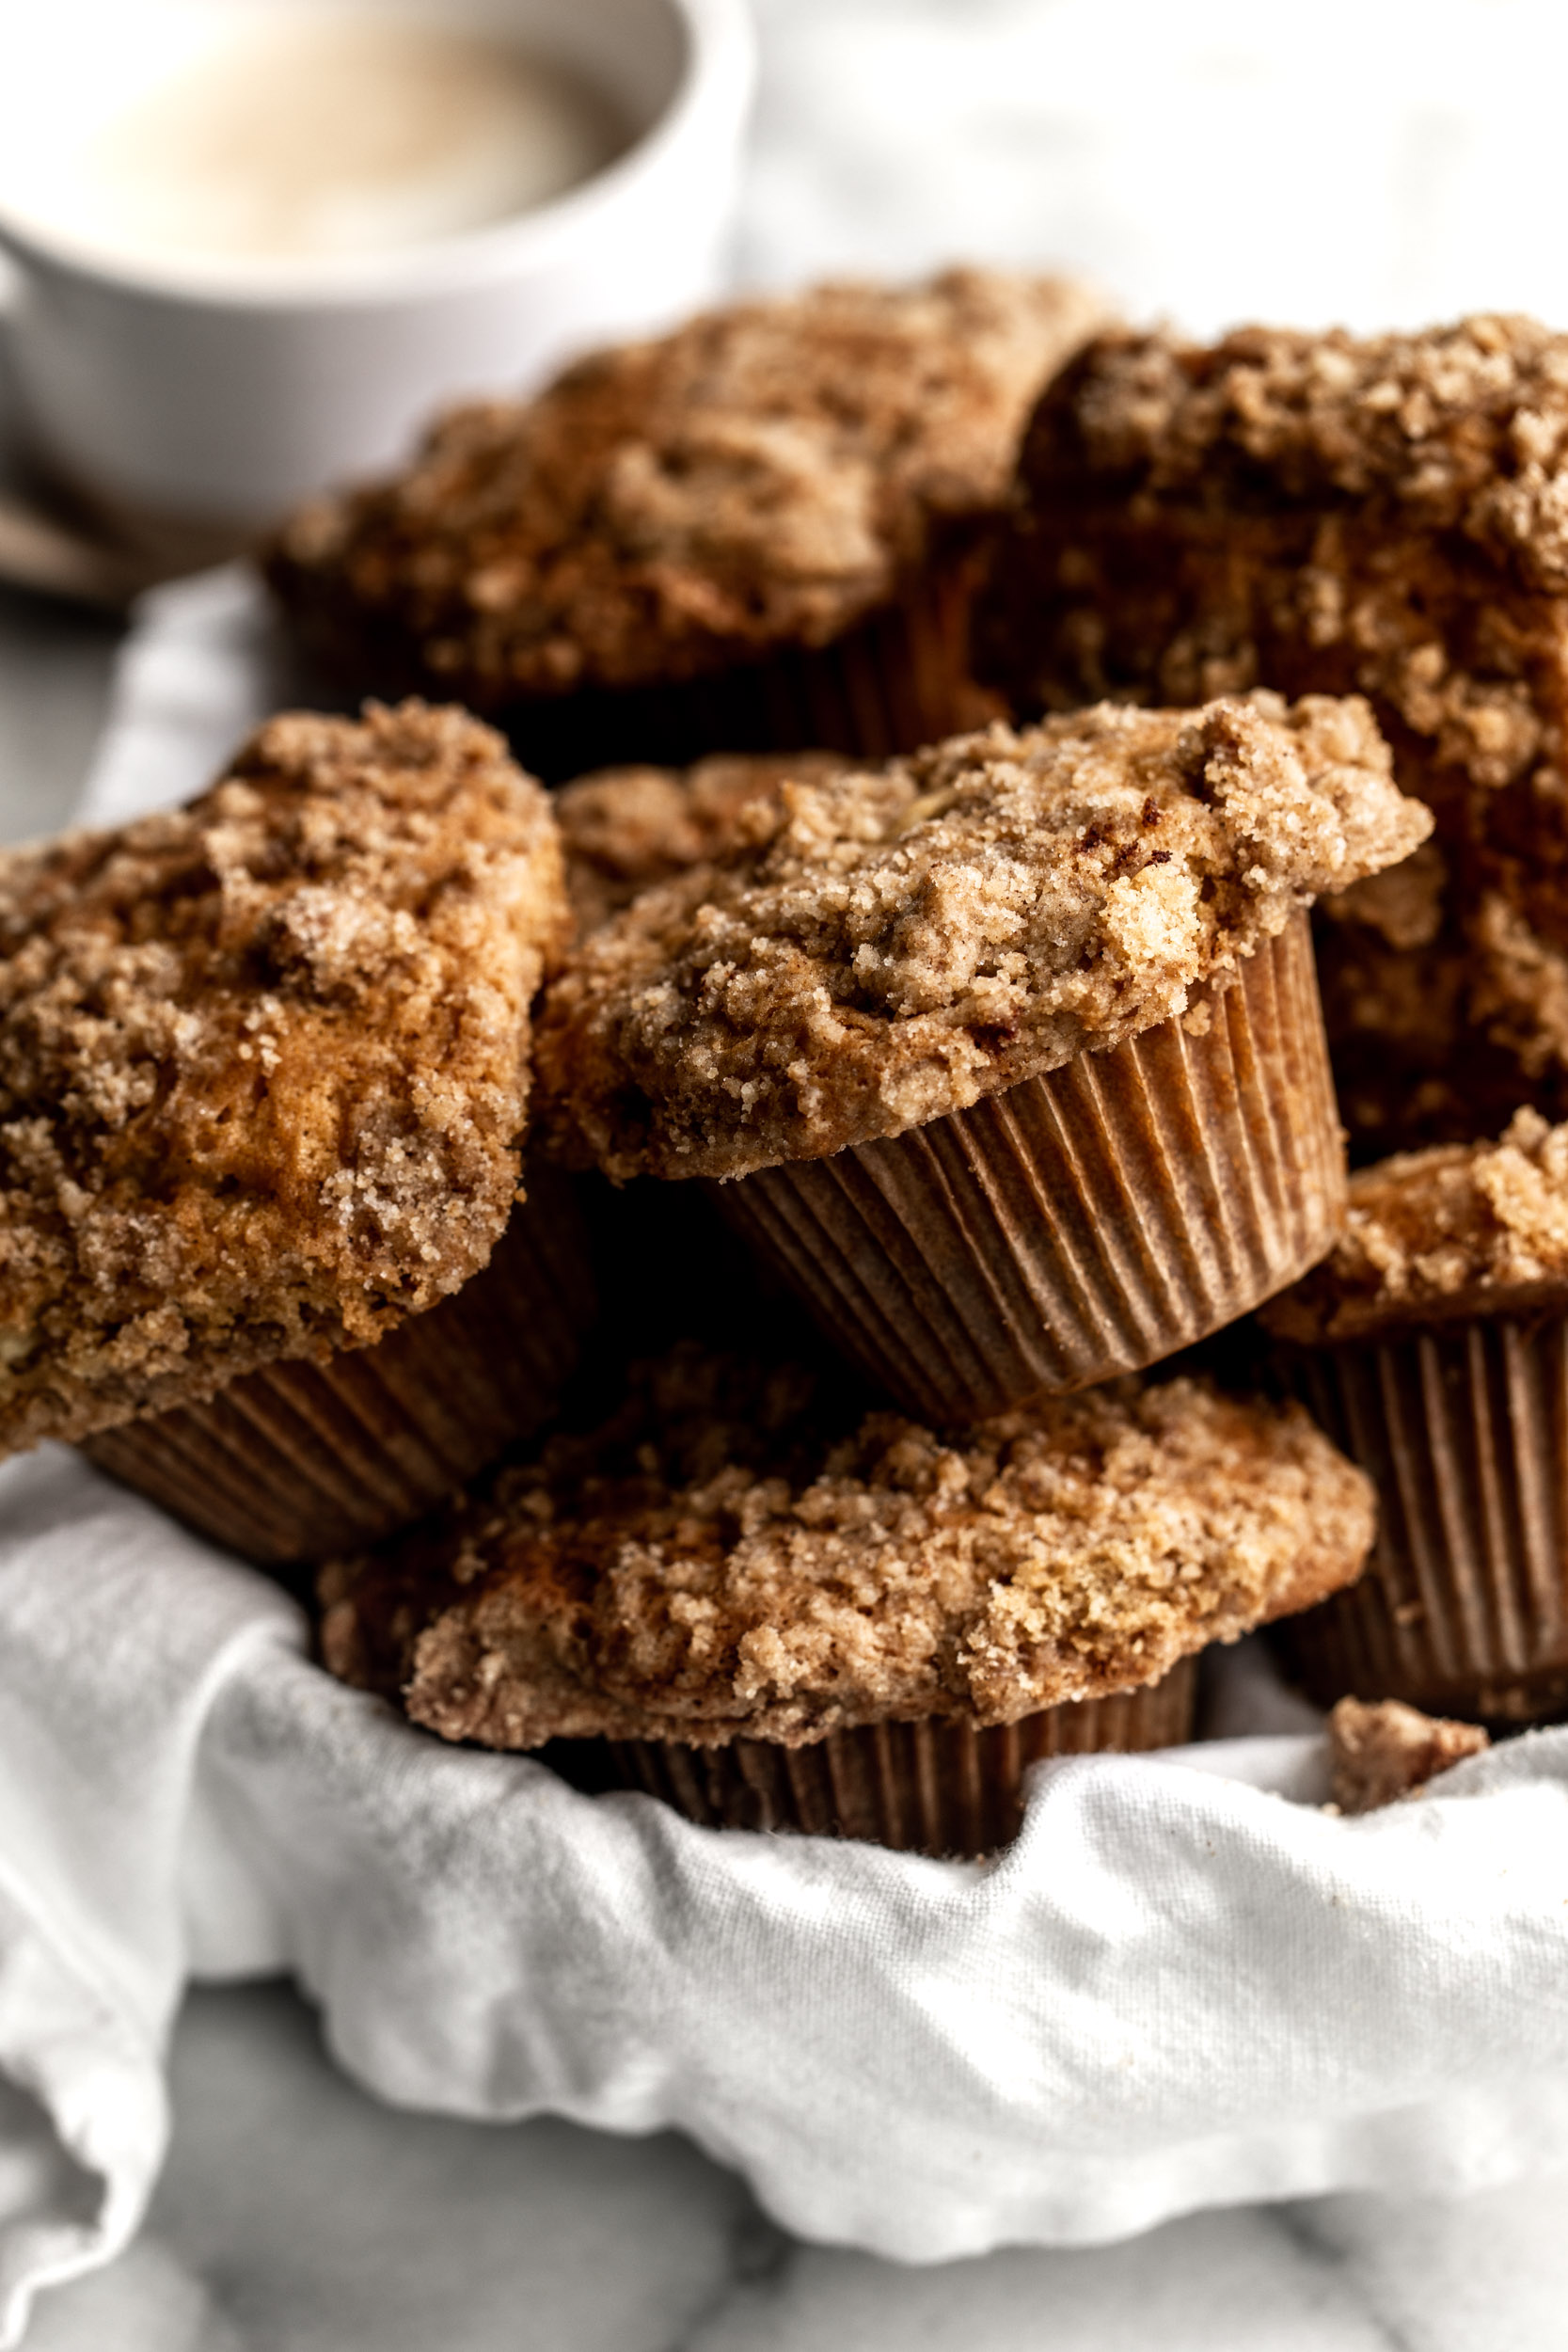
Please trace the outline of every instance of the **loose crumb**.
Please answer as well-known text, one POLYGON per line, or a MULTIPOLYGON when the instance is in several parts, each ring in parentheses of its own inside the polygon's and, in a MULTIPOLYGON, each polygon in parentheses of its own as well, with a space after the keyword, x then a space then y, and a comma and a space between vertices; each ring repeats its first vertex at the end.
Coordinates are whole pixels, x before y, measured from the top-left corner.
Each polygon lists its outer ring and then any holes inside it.
POLYGON ((1356 1816, 1419 1794, 1431 1780, 1491 1745, 1487 1732, 1477 1724, 1428 1716, 1411 1706, 1391 1699, 1370 1704, 1346 1696, 1333 1708, 1328 1724, 1333 1804, 1342 1815, 1356 1816))
POLYGON ((1360 1573, 1374 1531, 1371 1487, 1297 1407, 1227 1399, 1204 1383, 1131 1381, 1017 1410, 949 1439, 886 1411, 835 1423, 802 1372, 682 1350, 636 1373, 621 1413, 587 1438, 557 1438, 535 1466, 506 1469, 451 1515, 322 1578, 325 1662, 345 1680, 402 1696, 410 1716, 446 1738, 523 1749, 557 1737, 666 1738, 716 1745, 742 1734, 796 1745, 864 1722, 958 1714, 985 1724, 1157 1681, 1185 1654, 1319 1600, 1360 1573))
POLYGON ((529 1005, 568 927, 559 843, 545 794, 509 761, 500 739, 458 712, 410 705, 353 722, 297 713, 273 719, 239 752, 227 774, 190 806, 0 855, 0 1448, 86 1434, 201 1395, 263 1361, 367 1343, 457 1287, 486 1262, 515 1194, 528 1086, 529 1005))

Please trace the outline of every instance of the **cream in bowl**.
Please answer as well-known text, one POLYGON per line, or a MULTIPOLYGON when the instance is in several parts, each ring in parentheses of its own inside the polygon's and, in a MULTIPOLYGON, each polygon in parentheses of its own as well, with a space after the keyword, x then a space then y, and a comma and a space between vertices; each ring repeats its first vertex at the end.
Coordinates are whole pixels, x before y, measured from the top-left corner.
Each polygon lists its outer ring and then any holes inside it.
POLYGON ((20 177, 18 210, 83 248, 130 262, 199 257, 239 264, 383 252, 493 225, 553 200, 607 167, 632 143, 632 127, 610 97, 579 70, 490 33, 449 24, 286 10, 268 21, 215 24, 182 56, 178 43, 162 74, 70 137, 51 142, 20 177))
POLYGON ((0 328, 36 454, 109 508, 249 530, 323 483, 396 457, 433 407, 467 391, 526 388, 581 348, 662 326, 713 293, 753 70, 746 0, 58 0, 49 10, 0 9, 0 328))

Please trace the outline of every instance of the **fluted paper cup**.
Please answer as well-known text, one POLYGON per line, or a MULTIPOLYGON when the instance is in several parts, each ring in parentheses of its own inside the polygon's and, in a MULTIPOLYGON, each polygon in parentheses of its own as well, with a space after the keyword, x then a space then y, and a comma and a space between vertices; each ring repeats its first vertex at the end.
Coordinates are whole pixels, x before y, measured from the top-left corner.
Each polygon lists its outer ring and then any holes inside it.
POLYGON ((1277 938, 1262 943, 1228 986, 1207 983, 1186 1014, 909 1132, 816 1160, 785 1163, 707 1187, 723 1216, 790 1281, 827 1333, 911 1411, 941 1426, 993 1414, 1037 1393, 1065 1392, 1156 1362, 1220 1328, 1298 1278, 1328 1251, 1345 1221, 1345 1166, 1306 913, 1299 913, 1277 938))
POLYGON ((1372 1477, 1379 1492, 1379 1532, 1368 1571, 1359 1583, 1277 1629, 1275 1637, 1308 1692, 1325 1706, 1343 1696, 1402 1699, 1429 1712, 1515 1724, 1568 1714, 1568 1315, 1476 1315, 1338 1345, 1279 1351, 1286 1375, 1334 1440, 1372 1477))
POLYGON ((1006 1725, 981 1727, 959 1719, 890 1723, 838 1732, 799 1748, 742 1738, 715 1748, 652 1740, 605 1743, 608 1762, 622 1785, 660 1798, 702 1825, 849 1837, 937 1855, 982 1855, 1008 1843, 1022 1821, 1023 1774, 1031 1764, 1050 1757, 1098 1752, 1135 1752, 1181 1743, 1192 1735, 1196 1692, 1196 1661, 1189 1658, 1153 1686, 1054 1707, 1006 1725))
POLYGON ((261 1564, 309 1563, 374 1542, 418 1518, 550 1416, 578 1358, 594 1306, 585 1235, 565 1181, 535 1177, 485 1268, 455 1294, 400 1326, 373 1346, 340 1352, 325 1361, 285 1360, 242 1376, 207 1401, 128 1422, 87 1438, 81 1449, 101 1467, 219 1544, 261 1564))
POLYGON ((716 675, 678 684, 610 691, 587 689, 558 701, 520 704, 502 714, 516 755, 534 771, 557 783, 594 769, 629 761, 684 765, 712 753, 829 749, 871 763, 967 730, 1002 712, 1001 703, 975 685, 970 674, 968 621, 979 557, 968 543, 909 580, 899 596, 819 648, 789 644, 716 675))

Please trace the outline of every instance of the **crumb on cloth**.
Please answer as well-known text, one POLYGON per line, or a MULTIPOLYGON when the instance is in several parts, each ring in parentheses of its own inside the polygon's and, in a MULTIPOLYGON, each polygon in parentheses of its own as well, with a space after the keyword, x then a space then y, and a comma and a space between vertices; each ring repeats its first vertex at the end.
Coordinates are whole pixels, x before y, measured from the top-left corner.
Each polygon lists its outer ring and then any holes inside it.
POLYGON ((1420 1794, 1433 1779, 1490 1746, 1489 1735, 1481 1725, 1431 1716, 1401 1701, 1389 1700, 1370 1703, 1345 1696, 1331 1710, 1328 1726, 1333 1805, 1345 1816, 1360 1815, 1420 1794))

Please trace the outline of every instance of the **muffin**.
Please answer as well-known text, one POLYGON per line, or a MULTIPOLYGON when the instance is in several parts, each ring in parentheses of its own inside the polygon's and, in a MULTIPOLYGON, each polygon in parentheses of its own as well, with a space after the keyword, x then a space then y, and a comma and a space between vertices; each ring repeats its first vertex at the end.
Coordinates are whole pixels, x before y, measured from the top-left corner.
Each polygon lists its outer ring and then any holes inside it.
POLYGON ((1315 912, 1317 961, 1335 1082, 1354 1163, 1433 1144, 1497 1134, 1524 1104, 1560 1117, 1568 1108, 1568 977, 1530 934, 1520 932, 1498 895, 1481 912, 1469 940, 1459 938, 1441 915, 1442 856, 1431 841, 1402 863, 1321 902, 1315 912))
POLYGON ((649 890, 578 946, 546 993, 536 1040, 543 1120, 556 1152, 612 1178, 702 1179, 728 1217, 790 1279, 829 1333, 908 1408, 942 1426, 1155 1361, 1238 1316, 1323 1255, 1343 1217, 1343 1161, 1303 908, 1311 897, 1407 854, 1431 821, 1389 782, 1387 753, 1363 703, 1259 697, 1176 715, 1102 706, 1018 735, 999 726, 875 770, 787 783, 753 845, 649 890))
POLYGON ((1568 1484, 1562 1444, 1568 1426, 1568 1129, 1524 1108, 1498 1141, 1440 1147, 1390 1159, 1352 1178, 1350 1223, 1332 1255, 1298 1287, 1273 1302, 1264 1316, 1285 1378, 1378 1487, 1380 1513, 1377 1544, 1365 1582, 1291 1629, 1288 1654, 1314 1697, 1400 1698, 1428 1711, 1505 1724, 1532 1722, 1568 1711, 1568 1484))
POLYGON ((1461 976, 1500 927, 1512 931, 1511 961, 1549 962, 1568 996, 1568 849, 1560 718, 1568 699, 1568 546, 1560 520, 1568 467, 1568 339, 1521 318, 1475 317, 1447 328, 1368 339, 1250 327, 1204 349, 1163 334, 1102 336, 1044 394, 1026 435, 1016 506, 978 628, 977 667, 1025 714, 1104 696, 1191 705, 1261 684, 1288 693, 1365 693, 1393 749, 1398 780, 1437 813, 1437 841, 1428 860, 1429 926, 1407 984, 1361 992, 1354 966, 1393 961, 1377 925, 1358 939, 1354 914, 1319 929, 1332 1054, 1347 1067, 1346 1112, 1361 1151, 1487 1133, 1497 1083, 1514 1064, 1513 1100, 1550 1104, 1566 1067, 1561 1031, 1534 1026, 1538 991, 1467 985, 1461 976), (1435 1088, 1431 1053, 1399 1009, 1436 965, 1465 1050, 1435 1088), (1363 1131, 1361 1072, 1382 1063, 1363 1131), (1381 1040, 1373 1025, 1380 1002, 1396 1014, 1381 1040), (1464 1083, 1471 1061, 1481 1064, 1474 1101, 1464 1083))
POLYGON ((447 1739, 521 1750, 556 1740, 602 1742, 603 1769, 706 1821, 857 1836, 936 1851, 980 1852, 1006 1841, 1017 1824, 1022 1771, 1040 1756, 1176 1742, 1190 1730, 1195 1653, 1331 1591, 1359 1572, 1372 1531, 1369 1486, 1296 1407, 1230 1400, 1200 1382, 1132 1382, 1003 1415, 955 1438, 882 1411, 862 1417, 800 1370, 682 1349, 635 1373, 621 1406, 589 1436, 554 1438, 536 1462, 492 1474, 460 1507, 321 1579, 323 1656, 343 1679, 400 1699, 411 1720, 447 1739))
POLYGON ((299 638, 326 671, 356 691, 440 692, 503 718, 523 758, 552 781, 618 759, 689 760, 705 752, 824 745, 879 757, 972 723, 979 707, 968 675, 967 613, 978 543, 1006 497, 1022 424, 1038 389, 1103 315, 1084 289, 1056 279, 956 269, 911 289, 831 284, 785 298, 747 301, 693 320, 673 334, 585 359, 532 402, 472 405, 445 416, 401 475, 307 505, 285 525, 266 557, 267 576, 299 638))
POLYGON ((574 1339, 580 1284, 565 1262, 539 1293, 536 1328, 509 1338, 536 1309, 528 1270, 553 1244, 514 1211, 529 1083, 531 1002, 568 928, 559 844, 546 794, 509 761, 501 739, 459 712, 414 704, 348 722, 295 712, 262 726, 214 787, 186 807, 0 855, 0 1449, 70 1438, 243 1551, 271 1556, 273 1515, 312 1543, 399 1522, 446 1492, 552 1400, 574 1339), (428 1375, 464 1348, 470 1330, 486 1333, 493 1354, 467 1376, 461 1408, 428 1375))
POLYGON ((556 793, 552 802, 564 850, 568 893, 581 933, 597 929, 644 890, 708 861, 724 858, 772 833, 783 787, 790 780, 816 783, 843 771, 842 755, 804 751, 792 754, 716 755, 680 770, 641 764, 601 770, 578 778, 556 793))

